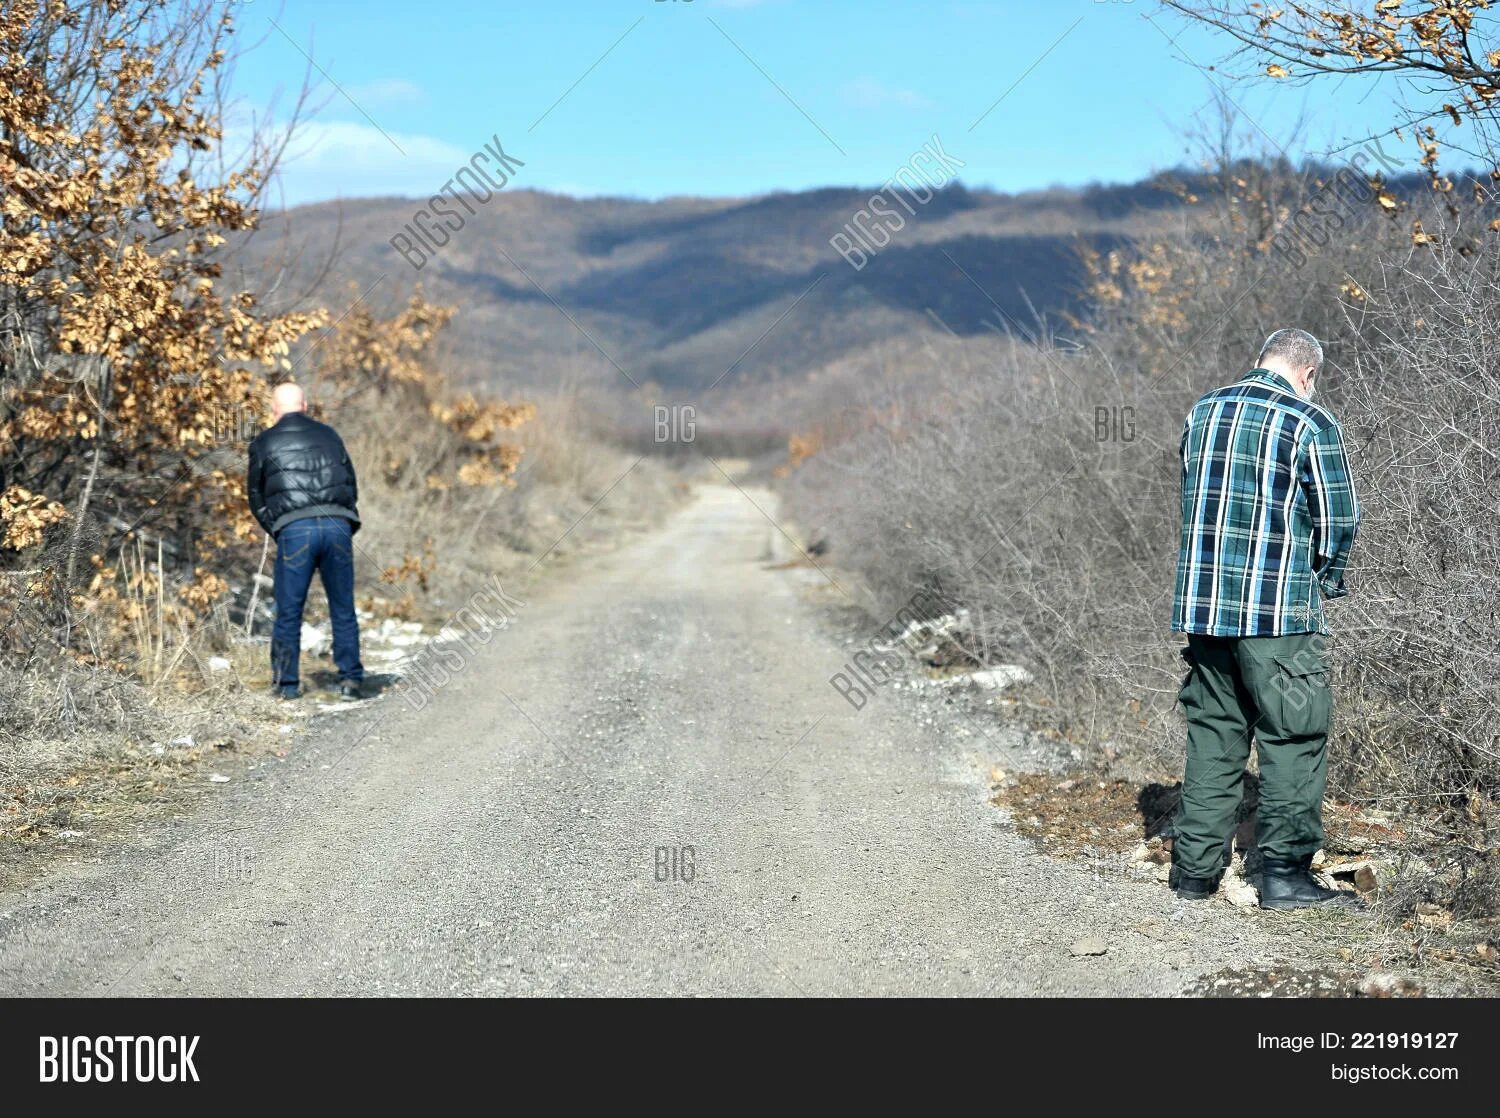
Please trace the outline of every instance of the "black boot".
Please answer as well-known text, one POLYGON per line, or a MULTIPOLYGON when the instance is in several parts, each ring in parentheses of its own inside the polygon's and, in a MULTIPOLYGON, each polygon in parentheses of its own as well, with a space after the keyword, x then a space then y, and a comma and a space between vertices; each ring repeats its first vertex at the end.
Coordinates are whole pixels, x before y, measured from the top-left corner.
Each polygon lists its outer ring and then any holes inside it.
POLYGON ((1193 877, 1185 873, 1174 862, 1169 879, 1171 888, 1178 897, 1185 900, 1202 901, 1211 899, 1217 891, 1224 874, 1232 864, 1232 845, 1233 835, 1224 841, 1220 869, 1218 873, 1208 878, 1193 877))
POLYGON ((1192 901, 1203 901, 1210 900, 1218 890, 1219 878, 1198 878, 1179 873, 1173 890, 1179 898, 1192 901))
POLYGON ((1363 910, 1363 904, 1354 893, 1325 888, 1318 884, 1310 872, 1310 858, 1291 861, 1284 861, 1265 857, 1262 863, 1259 904, 1261 908, 1282 910, 1321 907, 1355 910, 1363 910))

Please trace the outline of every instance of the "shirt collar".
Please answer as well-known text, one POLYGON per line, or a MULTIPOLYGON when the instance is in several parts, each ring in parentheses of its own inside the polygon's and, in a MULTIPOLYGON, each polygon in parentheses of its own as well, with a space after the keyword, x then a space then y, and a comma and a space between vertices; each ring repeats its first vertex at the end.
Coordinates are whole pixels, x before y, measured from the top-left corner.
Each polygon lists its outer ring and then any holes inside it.
POLYGON ((1277 386, 1294 395, 1300 395, 1292 384, 1286 377, 1265 368, 1258 367, 1251 370, 1241 379, 1246 380, 1256 380, 1277 386))

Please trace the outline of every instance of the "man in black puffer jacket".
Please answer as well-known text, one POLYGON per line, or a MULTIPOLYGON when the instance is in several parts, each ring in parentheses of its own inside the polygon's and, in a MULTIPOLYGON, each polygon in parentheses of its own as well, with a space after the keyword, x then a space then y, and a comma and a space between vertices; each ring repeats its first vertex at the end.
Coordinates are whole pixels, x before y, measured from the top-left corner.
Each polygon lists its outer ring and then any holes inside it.
POLYGON ((247 489, 252 513, 278 544, 273 583, 276 614, 271 650, 273 687, 283 699, 298 697, 302 616, 314 570, 320 574, 329 605, 334 660, 339 673, 341 694, 346 698, 359 699, 364 672, 360 659, 358 623, 354 603, 354 563, 352 538, 359 526, 356 473, 341 439, 334 429, 305 415, 306 397, 299 387, 290 383, 277 386, 273 393, 273 424, 250 444, 247 489))

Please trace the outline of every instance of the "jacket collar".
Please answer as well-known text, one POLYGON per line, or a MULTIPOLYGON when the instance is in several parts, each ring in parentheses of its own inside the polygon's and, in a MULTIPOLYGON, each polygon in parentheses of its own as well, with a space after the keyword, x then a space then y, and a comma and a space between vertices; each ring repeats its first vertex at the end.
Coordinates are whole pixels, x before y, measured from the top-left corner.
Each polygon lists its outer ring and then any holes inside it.
POLYGON ((1273 385, 1295 396, 1300 396, 1290 381, 1281 375, 1265 368, 1258 367, 1249 371, 1242 379, 1246 381, 1252 380, 1273 385))

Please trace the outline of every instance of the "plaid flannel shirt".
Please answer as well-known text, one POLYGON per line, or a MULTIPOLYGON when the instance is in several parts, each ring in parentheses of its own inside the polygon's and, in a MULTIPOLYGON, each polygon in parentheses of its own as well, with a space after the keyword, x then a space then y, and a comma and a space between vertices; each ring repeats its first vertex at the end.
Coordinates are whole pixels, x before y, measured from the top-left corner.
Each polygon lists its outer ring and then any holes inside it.
POLYGON ((1343 573, 1356 534, 1359 512, 1342 435, 1335 418, 1325 409, 1299 396, 1287 380, 1264 369, 1253 369, 1237 382, 1205 394, 1190 411, 1182 435, 1181 542, 1177 567, 1172 628, 1174 632, 1241 638, 1327 631, 1322 599, 1344 596, 1343 573))

